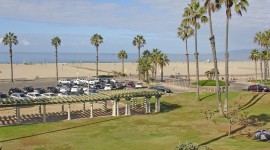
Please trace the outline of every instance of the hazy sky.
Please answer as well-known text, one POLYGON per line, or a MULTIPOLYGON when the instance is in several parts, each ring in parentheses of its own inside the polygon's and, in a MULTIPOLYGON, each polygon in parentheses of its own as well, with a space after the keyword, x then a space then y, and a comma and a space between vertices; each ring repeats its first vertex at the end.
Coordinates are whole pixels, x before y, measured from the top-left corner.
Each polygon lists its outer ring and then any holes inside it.
MULTIPOLYGON (((51 39, 55 36, 59 36, 62 41, 59 51, 64 52, 80 53, 87 52, 95 52, 95 47, 90 44, 90 38, 93 34, 97 33, 103 36, 104 42, 100 47, 100 53, 118 53, 122 48, 129 53, 136 53, 137 49, 132 46, 132 41, 135 36, 139 34, 143 35, 147 43, 143 49, 151 50, 154 48, 158 48, 166 53, 185 53, 185 44, 177 36, 177 29, 182 19, 183 10, 191 0, 0 0, 0 37, 3 37, 6 32, 13 32, 17 35, 20 44, 14 48, 14 52, 54 52, 54 48, 51 45, 51 39)), ((249 0, 250 5, 247 9, 247 13, 243 13, 242 17, 234 14, 230 21, 229 44, 229 50, 253 49, 257 47, 253 42, 253 38, 256 32, 265 30, 270 28, 270 17, 268 8, 270 5, 270 0, 249 0)), ((214 33, 216 37, 217 51, 222 53, 225 49, 225 10, 224 8, 213 15, 213 21, 214 33)), ((199 53, 210 53, 209 34, 209 25, 207 22, 198 32, 198 49, 199 53)), ((189 43, 190 53, 194 53, 194 38, 190 38, 189 43)), ((0 52, 8 52, 8 47, 0 44, 0 52)))

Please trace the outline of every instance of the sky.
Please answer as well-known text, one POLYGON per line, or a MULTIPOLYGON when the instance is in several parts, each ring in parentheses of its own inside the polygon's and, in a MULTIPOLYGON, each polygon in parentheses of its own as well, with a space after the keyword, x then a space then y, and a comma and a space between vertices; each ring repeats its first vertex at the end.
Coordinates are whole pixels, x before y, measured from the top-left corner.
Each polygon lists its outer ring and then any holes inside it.
MULTIPOLYGON (((46 52, 53 53, 55 50, 51 43, 51 39, 56 36, 60 37, 62 41, 59 51, 61 53, 95 53, 95 47, 90 44, 90 39, 93 34, 98 33, 103 37, 104 43, 99 46, 99 53, 117 53, 123 49, 130 53, 137 53, 137 48, 132 45, 132 41, 135 36, 140 34, 144 36, 146 43, 142 50, 157 48, 165 53, 172 54, 185 54, 185 44, 181 39, 177 37, 177 29, 181 23, 184 8, 187 7, 190 0, 0 0, 0 39, 7 33, 12 32, 18 36, 19 44, 13 48, 13 52, 32 52, 41 53, 46 52)), ((242 17, 236 14, 233 15, 230 21, 229 32, 229 50, 247 50, 260 47, 253 43, 253 38, 256 32, 270 29, 270 17, 268 8, 270 5, 270 0, 249 0, 249 6, 246 13, 244 12, 242 17)), ((217 52, 221 53, 225 51, 225 28, 226 22, 225 9, 224 8, 213 14, 213 26, 216 39, 217 52)), ((209 24, 207 23, 202 25, 198 32, 198 52, 205 54, 211 53, 209 38, 209 24)), ((189 52, 194 54, 194 37, 191 37, 188 42, 189 52)), ((8 52, 8 46, 0 44, 0 52, 8 52)))

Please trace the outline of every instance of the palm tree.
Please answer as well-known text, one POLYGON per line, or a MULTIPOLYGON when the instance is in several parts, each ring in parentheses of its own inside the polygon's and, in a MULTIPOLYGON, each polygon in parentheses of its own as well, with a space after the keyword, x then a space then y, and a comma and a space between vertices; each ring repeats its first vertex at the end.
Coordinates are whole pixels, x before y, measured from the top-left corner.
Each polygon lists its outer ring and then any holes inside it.
POLYGON ((169 60, 166 54, 162 53, 161 52, 158 56, 158 63, 161 69, 161 83, 163 80, 163 67, 169 64, 169 60))
POLYGON ((255 64, 255 77, 257 83, 257 62, 260 57, 260 54, 257 49, 253 49, 251 52, 250 59, 253 60, 254 60, 255 64))
POLYGON ((215 12, 221 8, 221 5, 215 1, 213 0, 205 0, 205 1, 204 5, 208 13, 209 22, 210 32, 210 38, 209 38, 211 46, 212 52, 213 61, 214 65, 214 71, 216 83, 216 88, 218 103, 219 113, 222 114, 223 114, 222 106, 221 93, 219 82, 218 66, 217 63, 216 49, 215 42, 215 37, 213 32, 212 21, 212 11, 213 13, 215 12))
POLYGON ((122 73, 124 76, 124 59, 127 59, 128 57, 128 56, 125 50, 121 50, 118 54, 118 58, 122 61, 122 73))
POLYGON ((229 61, 228 44, 228 40, 229 24, 229 20, 232 16, 232 8, 234 5, 235 12, 240 15, 242 15, 242 11, 246 11, 246 7, 249 5, 248 0, 217 0, 219 4, 225 3, 226 13, 226 40, 225 57, 225 96, 224 113, 227 114, 228 112, 228 95, 229 77, 228 63, 229 61))
POLYGON ((5 45, 9 45, 10 58, 11 72, 11 82, 13 82, 13 61, 12 48, 12 44, 17 45, 18 43, 17 37, 14 33, 10 32, 6 34, 5 35, 3 38, 2 43, 5 45))
POLYGON ((197 88, 197 92, 196 99, 199 100, 200 100, 199 95, 199 71, 198 56, 199 54, 197 48, 197 29, 201 28, 200 27, 200 23, 198 22, 200 19, 200 22, 205 23, 208 21, 208 18, 205 16, 204 15, 206 11, 204 7, 200 7, 200 3, 196 1, 193 1, 189 6, 184 9, 183 19, 183 23, 185 24, 189 24, 193 25, 195 30, 194 29, 195 37, 195 53, 194 53, 196 61, 196 76, 197 88))
POLYGON ((188 39, 189 38, 194 35, 194 29, 192 29, 189 25, 182 23, 181 23, 180 27, 178 29, 178 37, 180 37, 184 42, 185 40, 186 48, 186 55, 187 69, 188 79, 187 77, 188 81, 188 85, 190 85, 190 76, 189 61, 188 45, 187 41, 188 39))
MULTIPOLYGON (((254 37, 254 43, 256 43, 262 47, 263 47, 262 41, 263 35, 263 33, 261 32, 257 32, 255 36, 254 37)), ((260 66, 261 78, 261 82, 263 80, 263 76, 262 63, 262 59, 263 61, 262 56, 260 59, 260 66)), ((261 56, 263 55, 259 55, 261 56)))
POLYGON ((157 73, 158 58, 158 55, 162 52, 158 49, 156 48, 152 50, 151 54, 150 58, 151 56, 151 60, 154 66, 153 68, 154 72, 154 79, 156 79, 157 73))
POLYGON ((96 77, 98 77, 98 49, 101 43, 103 43, 103 37, 102 36, 98 34, 95 34, 91 37, 90 42, 90 43, 96 47, 96 77))
MULTIPOLYGON (((132 42, 134 47, 135 45, 138 49, 138 62, 139 64, 140 56, 140 50, 146 43, 146 42, 143 36, 141 35, 136 35, 138 36, 134 37, 133 42, 132 42)), ((140 72, 139 70, 139 76, 138 74, 139 77, 139 81, 140 79, 140 72)))
POLYGON ((138 65, 138 69, 140 72, 140 73, 144 75, 143 77, 144 81, 145 79, 148 83, 149 79, 149 70, 153 69, 152 68, 152 62, 150 56, 151 58, 151 54, 150 51, 146 50, 143 52, 143 56, 140 59, 138 65), (146 76, 146 80, 145 78, 146 76))
POLYGON ((61 39, 57 36, 55 37, 51 40, 52 47, 53 45, 55 47, 56 59, 56 78, 58 82, 58 46, 62 45, 61 44, 61 39))

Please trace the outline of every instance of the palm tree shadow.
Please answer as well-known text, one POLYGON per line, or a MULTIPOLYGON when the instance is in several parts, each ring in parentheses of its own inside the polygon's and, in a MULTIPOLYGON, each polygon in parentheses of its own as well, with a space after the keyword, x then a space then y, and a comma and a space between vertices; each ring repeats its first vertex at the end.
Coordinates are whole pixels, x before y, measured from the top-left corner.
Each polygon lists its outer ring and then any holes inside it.
POLYGON ((240 106, 240 110, 244 110, 254 105, 260 100, 262 100, 260 99, 268 93, 265 93, 263 94, 259 97, 258 97, 260 93, 259 93, 255 95, 254 95, 252 99, 247 103, 245 105, 241 107, 240 106))
POLYGON ((204 97, 199 100, 201 101, 205 99, 214 95, 216 94, 214 93, 215 94, 211 94, 204 97))

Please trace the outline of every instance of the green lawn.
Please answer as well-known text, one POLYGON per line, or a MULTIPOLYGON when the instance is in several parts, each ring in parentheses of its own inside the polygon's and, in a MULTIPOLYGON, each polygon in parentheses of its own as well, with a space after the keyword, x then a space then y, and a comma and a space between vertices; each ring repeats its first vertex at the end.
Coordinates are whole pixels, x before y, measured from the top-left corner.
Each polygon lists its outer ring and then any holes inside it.
MULTIPOLYGON (((207 108, 215 111, 217 102, 215 94, 211 93, 200 93, 201 101, 195 101, 195 93, 172 94, 161 98, 162 102, 161 113, 155 114, 115 117, 104 117, 89 119, 83 119, 50 123, 45 123, 30 125, 13 126, 0 128, 0 145, 3 145, 3 150, 13 150, 17 149, 24 150, 67 150, 86 150, 90 149, 97 150, 107 150, 105 149, 115 150, 173 150, 179 141, 185 142, 187 141, 196 142, 200 144, 205 143, 209 148, 221 150, 241 149, 250 150, 258 149, 265 150, 269 149, 270 143, 259 142, 252 140, 244 134, 248 131, 252 132, 262 128, 270 128, 269 122, 270 118, 269 105, 270 107, 270 95, 262 93, 240 92, 242 93, 229 93, 230 104, 243 106, 243 111, 249 112, 249 115, 256 116, 263 122, 263 127, 258 127, 246 128, 232 135, 232 137, 222 136, 227 133, 228 125, 227 120, 216 114, 214 118, 210 120, 206 120, 204 115, 201 112, 207 108)), ((234 125, 233 130, 239 127, 234 125)))

